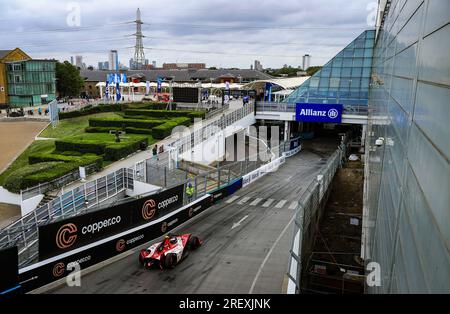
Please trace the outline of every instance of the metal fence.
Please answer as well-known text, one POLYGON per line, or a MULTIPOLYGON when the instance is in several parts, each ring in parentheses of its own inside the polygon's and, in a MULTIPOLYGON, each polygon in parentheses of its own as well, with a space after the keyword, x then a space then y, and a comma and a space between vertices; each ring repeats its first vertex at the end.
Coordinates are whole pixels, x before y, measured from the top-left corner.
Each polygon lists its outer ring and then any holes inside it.
POLYGON ((347 135, 344 135, 341 143, 337 150, 331 157, 327 163, 320 171, 316 179, 312 182, 301 196, 296 211, 294 223, 294 233, 290 253, 290 259, 288 271, 288 285, 287 294, 296 294, 300 293, 301 289, 302 267, 305 263, 306 258, 312 250, 314 243, 314 239, 320 219, 323 215, 323 211, 330 185, 338 168, 341 167, 346 157, 347 149, 347 135))
POLYGON ((213 136, 217 133, 221 131, 254 112, 254 104, 248 104, 228 114, 223 114, 220 118, 205 124, 200 128, 189 134, 176 139, 168 144, 169 147, 178 149, 178 155, 186 152, 196 145, 201 143, 205 140, 213 136))
MULTIPOLYGON (((70 183, 80 179, 80 173, 78 167, 77 169, 61 177, 56 179, 49 182, 39 184, 36 186, 21 190, 21 200, 24 201, 38 195, 44 194, 50 191, 56 190, 70 183)), ((85 166, 86 170, 86 174, 91 174, 97 170, 97 165, 95 164, 85 166)))
POLYGON ((88 182, 57 197, 51 201, 31 212, 15 222, 0 231, 0 248, 17 245, 19 252, 19 265, 23 266, 25 264, 35 260, 38 254, 38 227, 66 217, 72 216, 86 212, 91 208, 117 195, 127 189, 133 189, 133 182, 135 175, 135 169, 119 169, 119 170, 93 181, 88 182))

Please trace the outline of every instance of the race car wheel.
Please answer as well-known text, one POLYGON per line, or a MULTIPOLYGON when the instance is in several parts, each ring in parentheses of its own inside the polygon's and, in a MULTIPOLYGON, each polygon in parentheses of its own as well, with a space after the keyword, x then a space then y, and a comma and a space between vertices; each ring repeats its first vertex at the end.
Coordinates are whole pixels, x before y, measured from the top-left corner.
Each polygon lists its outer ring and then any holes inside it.
POLYGON ((176 254, 170 253, 169 253, 165 255, 163 262, 164 268, 168 269, 170 268, 174 268, 176 263, 176 258, 177 260, 176 254))
POLYGON ((152 264, 150 262, 146 261, 144 261, 144 267, 147 269, 151 269, 152 264))
POLYGON ((199 238, 195 236, 191 236, 188 241, 189 245, 188 243, 190 249, 193 250, 197 249, 201 244, 199 238))

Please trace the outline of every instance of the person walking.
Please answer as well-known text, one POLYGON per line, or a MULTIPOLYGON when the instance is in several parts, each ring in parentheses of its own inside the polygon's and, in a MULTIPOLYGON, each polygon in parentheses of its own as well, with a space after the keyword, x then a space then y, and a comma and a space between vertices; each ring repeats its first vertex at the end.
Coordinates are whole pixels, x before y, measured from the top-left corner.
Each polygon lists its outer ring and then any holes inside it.
POLYGON ((195 190, 191 183, 188 183, 188 184, 186 188, 186 194, 188 198, 188 203, 192 202, 192 201, 194 194, 195 190))
POLYGON ((159 146, 155 145, 152 150, 153 156, 153 157, 157 158, 156 157, 158 153, 158 147, 159 146))

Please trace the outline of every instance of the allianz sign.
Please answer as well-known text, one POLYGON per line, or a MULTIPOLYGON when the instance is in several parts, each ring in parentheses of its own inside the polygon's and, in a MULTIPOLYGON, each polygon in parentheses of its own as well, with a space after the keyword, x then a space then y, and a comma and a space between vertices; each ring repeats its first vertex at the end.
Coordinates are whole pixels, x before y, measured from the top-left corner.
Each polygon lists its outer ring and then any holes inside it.
POLYGON ((341 123, 342 119, 343 105, 339 104, 317 104, 301 103, 296 104, 296 121, 301 122, 311 122, 334 123, 341 123))

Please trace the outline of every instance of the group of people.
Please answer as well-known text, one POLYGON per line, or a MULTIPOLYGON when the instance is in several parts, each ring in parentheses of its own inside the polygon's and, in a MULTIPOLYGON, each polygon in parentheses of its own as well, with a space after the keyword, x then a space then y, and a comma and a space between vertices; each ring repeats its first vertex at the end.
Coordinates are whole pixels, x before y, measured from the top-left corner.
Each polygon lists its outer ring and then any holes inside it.
POLYGON ((158 154, 160 154, 164 153, 164 147, 165 146, 161 145, 158 150, 158 145, 155 145, 152 150, 153 157, 157 157, 158 154))

